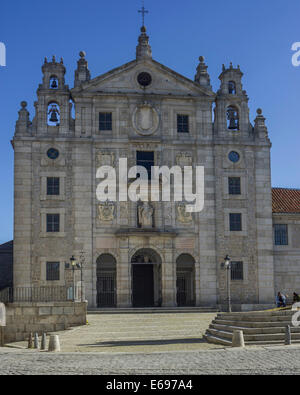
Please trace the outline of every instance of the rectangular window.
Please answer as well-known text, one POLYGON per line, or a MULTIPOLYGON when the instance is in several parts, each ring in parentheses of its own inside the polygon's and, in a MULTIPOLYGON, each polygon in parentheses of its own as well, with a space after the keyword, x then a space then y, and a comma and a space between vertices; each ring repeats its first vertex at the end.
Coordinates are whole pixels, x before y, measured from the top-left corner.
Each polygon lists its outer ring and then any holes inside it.
POLYGON ((46 280, 49 281, 59 281, 60 279, 60 263, 58 262, 47 262, 46 265, 46 280))
POLYGON ((231 213, 230 216, 230 231, 242 231, 242 214, 238 213, 231 213))
POLYGON ((137 151, 137 166, 141 166, 145 167, 148 173, 148 178, 151 179, 151 167, 155 166, 154 165, 154 152, 146 151, 137 151))
POLYGON ((60 230, 60 215, 58 214, 47 214, 47 232, 59 232, 60 230))
POLYGON ((178 133, 189 133, 189 116, 187 115, 177 115, 177 129, 178 133))
POLYGON ((59 196, 60 194, 60 179, 57 177, 47 177, 47 195, 50 196, 59 196))
POLYGON ((275 245, 288 245, 288 225, 282 224, 275 224, 274 227, 274 231, 275 245))
POLYGON ((241 178, 239 177, 230 177, 228 178, 229 188, 229 195, 240 195, 241 193, 241 178))
POLYGON ((99 130, 102 131, 111 131, 112 129, 112 113, 99 113, 99 130))
POLYGON ((238 281, 236 280, 243 281, 244 278, 243 273, 243 262, 231 262, 231 280, 234 281, 238 281))

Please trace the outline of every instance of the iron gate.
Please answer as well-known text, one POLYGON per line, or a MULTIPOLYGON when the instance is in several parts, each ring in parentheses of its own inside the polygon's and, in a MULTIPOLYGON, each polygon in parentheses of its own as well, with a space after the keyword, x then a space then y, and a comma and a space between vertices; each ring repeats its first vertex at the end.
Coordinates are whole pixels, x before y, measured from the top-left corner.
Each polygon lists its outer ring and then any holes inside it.
POLYGON ((116 277, 115 273, 109 273, 103 274, 102 273, 98 276, 97 283, 97 304, 98 308, 105 307, 115 307, 116 305, 116 277))
POLYGON ((177 306, 179 307, 188 305, 187 304, 187 293, 186 282, 186 278, 185 274, 178 273, 177 276, 177 306))
POLYGON ((180 307, 194 306, 195 304, 193 291, 192 284, 192 273, 190 272, 177 272, 177 306, 180 307))

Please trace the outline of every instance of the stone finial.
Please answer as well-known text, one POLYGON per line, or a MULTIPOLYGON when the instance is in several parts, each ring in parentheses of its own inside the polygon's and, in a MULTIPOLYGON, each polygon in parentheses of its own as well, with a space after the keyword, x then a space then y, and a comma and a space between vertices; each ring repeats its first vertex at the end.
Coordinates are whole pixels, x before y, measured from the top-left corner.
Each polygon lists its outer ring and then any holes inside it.
POLYGON ((257 111, 257 115, 254 122, 255 122, 254 130, 260 138, 267 138, 268 136, 268 131, 266 126, 265 123, 266 118, 263 116, 263 112, 261 108, 258 108, 257 111))
POLYGON ((56 58, 54 54, 52 58, 52 63, 56 63, 56 58))
POLYGON ((30 114, 29 113, 27 109, 27 102, 25 101, 20 102, 21 108, 19 111, 19 116, 17 121, 16 124, 15 134, 22 134, 27 133, 28 129, 28 128, 31 124, 29 117, 30 114))
POLYGON ((138 39, 138 45, 136 49, 136 59, 138 60, 146 58, 152 58, 152 51, 151 47, 149 43, 149 37, 146 33, 146 27, 144 26, 142 26, 141 30, 141 34, 138 39))
POLYGON ((88 67, 88 63, 86 59, 85 60, 86 54, 84 51, 80 51, 79 56, 80 58, 77 63, 77 70, 75 70, 75 77, 74 86, 76 87, 85 82, 90 81, 91 77, 90 71, 89 71, 88 67))
POLYGON ((199 62, 200 62, 197 68, 197 72, 195 76, 195 82, 199 84, 199 85, 209 89, 211 89, 210 81, 210 77, 207 71, 208 67, 205 63, 205 58, 202 56, 199 57, 199 62))

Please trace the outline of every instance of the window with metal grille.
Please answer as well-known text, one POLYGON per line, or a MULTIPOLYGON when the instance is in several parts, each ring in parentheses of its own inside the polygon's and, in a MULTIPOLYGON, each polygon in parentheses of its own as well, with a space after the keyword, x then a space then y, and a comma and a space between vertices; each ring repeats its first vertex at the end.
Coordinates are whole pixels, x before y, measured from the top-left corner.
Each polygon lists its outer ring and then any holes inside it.
POLYGON ((238 213, 230 213, 230 231, 242 231, 242 214, 238 213))
POLYGON ((47 232, 59 232, 60 230, 60 215, 58 214, 47 214, 47 232))
POLYGON ((240 195, 241 193, 241 181, 240 177, 229 177, 228 181, 229 185, 229 194, 232 195, 240 195))
POLYGON ((57 177, 48 177, 47 180, 47 195, 51 196, 60 195, 60 179, 57 177))
POLYGON ((288 225, 282 224, 275 224, 274 227, 274 231, 275 245, 288 245, 288 225))
POLYGON ((112 129, 112 113, 99 113, 99 130, 102 131, 111 131, 112 129))
POLYGON ((187 115, 177 115, 177 129, 178 133, 189 133, 189 116, 187 115))
POLYGON ((58 262, 47 262, 46 265, 46 280, 49 281, 59 281, 60 279, 60 263, 58 262))
POLYGON ((243 272, 243 262, 231 262, 231 280, 233 281, 237 281, 237 280, 241 281, 244 279, 243 272))
POLYGON ((151 167, 155 166, 154 165, 154 152, 146 151, 137 151, 137 166, 142 166, 147 170, 148 174, 148 178, 151 179, 151 167))

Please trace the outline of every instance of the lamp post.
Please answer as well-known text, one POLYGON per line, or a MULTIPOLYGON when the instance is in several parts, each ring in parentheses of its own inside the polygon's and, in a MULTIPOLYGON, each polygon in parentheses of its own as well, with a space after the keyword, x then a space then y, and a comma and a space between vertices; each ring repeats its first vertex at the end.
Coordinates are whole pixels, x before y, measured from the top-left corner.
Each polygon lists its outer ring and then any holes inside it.
MULTIPOLYGON (((81 271, 81 280, 82 278, 82 266, 81 264, 77 262, 76 257, 75 259, 74 254, 70 259, 70 264, 66 263, 65 266, 66 269, 72 270, 73 274, 73 290, 72 294, 74 303, 76 300, 75 292, 76 282, 76 270, 80 269, 81 271)), ((82 301, 82 297, 81 295, 81 299, 82 301)))
POLYGON ((232 310, 231 305, 231 260, 229 256, 227 255, 224 260, 224 264, 223 264, 226 271, 227 277, 227 295, 228 307, 228 311, 230 314, 232 310))
POLYGON ((74 256, 73 255, 70 259, 71 264, 71 268, 73 272, 73 300, 75 303, 75 282, 76 284, 75 278, 75 274, 76 266, 77 262, 74 256))
POLYGON ((83 302, 84 298, 84 294, 83 277, 83 267, 85 263, 85 252, 82 250, 80 253, 80 261, 81 277, 81 302, 83 302))

